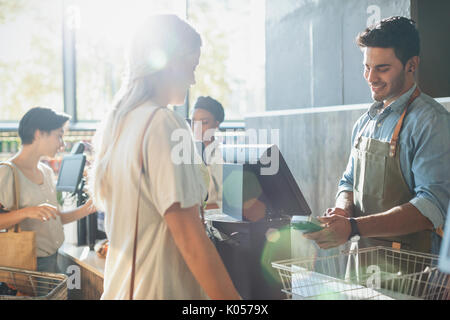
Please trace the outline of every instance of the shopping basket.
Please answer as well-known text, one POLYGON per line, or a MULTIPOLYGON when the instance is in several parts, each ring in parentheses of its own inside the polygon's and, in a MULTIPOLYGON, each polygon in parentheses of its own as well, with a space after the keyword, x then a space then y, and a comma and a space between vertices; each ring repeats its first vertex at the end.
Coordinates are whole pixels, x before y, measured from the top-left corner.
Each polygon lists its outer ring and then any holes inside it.
POLYGON ((3 283, 3 286, 7 285, 16 295, 0 295, 0 300, 67 300, 67 276, 63 274, 41 272, 5 267, 0 267, 0 283, 3 283))
POLYGON ((272 267, 278 270, 283 286, 282 292, 286 293, 287 299, 312 300, 405 300, 409 299, 432 300, 450 300, 450 286, 449 275, 442 273, 437 268, 439 256, 383 247, 373 247, 361 249, 344 251, 340 254, 331 256, 284 260, 272 262, 272 267))

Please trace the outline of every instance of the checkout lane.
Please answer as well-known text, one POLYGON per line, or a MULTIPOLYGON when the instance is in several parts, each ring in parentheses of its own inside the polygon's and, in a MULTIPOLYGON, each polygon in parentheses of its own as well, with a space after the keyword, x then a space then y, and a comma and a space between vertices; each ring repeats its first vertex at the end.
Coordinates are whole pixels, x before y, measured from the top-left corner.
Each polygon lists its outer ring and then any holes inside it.
MULTIPOLYGON (((215 245, 241 297, 246 300, 285 299, 286 295, 282 290, 287 288, 281 283, 278 272, 272 265, 273 261, 288 260, 292 257, 291 240, 297 231, 291 228, 294 220, 292 216, 302 215, 307 216, 311 215, 311 211, 280 153, 279 158, 280 169, 275 175, 265 176, 260 174, 261 162, 251 163, 250 158, 238 159, 237 154, 251 154, 246 146, 234 146, 234 156, 223 164, 223 209, 205 210, 206 231, 215 245)), ((97 299, 101 297, 105 261, 87 246, 78 246, 65 243, 59 252, 64 262, 78 265, 81 271, 83 292, 73 289, 72 297, 83 299, 97 299)), ((275 146, 266 147, 256 152, 260 160, 269 153, 279 152, 275 146)), ((346 261, 336 261, 335 266, 342 265, 340 269, 345 270, 346 261)), ((318 262, 330 261, 335 258, 318 257, 318 262)), ((361 287, 357 290, 367 290, 361 287)))

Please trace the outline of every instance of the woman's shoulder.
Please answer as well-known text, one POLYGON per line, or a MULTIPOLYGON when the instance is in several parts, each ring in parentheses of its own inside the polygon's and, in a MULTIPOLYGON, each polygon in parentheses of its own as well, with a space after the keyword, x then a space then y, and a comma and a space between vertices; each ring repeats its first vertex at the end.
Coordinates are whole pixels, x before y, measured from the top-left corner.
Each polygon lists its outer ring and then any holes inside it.
POLYGON ((10 166, 11 164, 8 162, 1 162, 0 165, 0 181, 2 181, 2 182, 6 179, 8 179, 13 176, 11 175, 13 174, 12 170, 10 166))
POLYGON ((2 205, 6 208, 10 208, 11 205, 13 205, 14 197, 14 191, 13 184, 14 186, 13 172, 11 168, 7 165, 2 163, 1 165, 0 163, 0 182, 2 187, 0 189, 0 201, 2 205))
POLYGON ((158 124, 159 126, 164 128, 168 130, 172 130, 180 128, 183 129, 188 129, 188 126, 186 120, 178 113, 168 108, 161 108, 160 110, 156 111, 157 113, 154 118, 155 124, 158 124))
POLYGON ((166 107, 162 107, 159 112, 161 117, 179 122, 185 122, 185 119, 177 112, 166 107))
POLYGON ((146 119, 153 116, 154 118, 152 123, 166 122, 167 123, 181 123, 186 122, 182 116, 167 107, 159 107, 149 103, 144 103, 135 109, 130 115, 129 121, 137 123, 139 119, 139 121, 143 123, 147 123, 146 119))

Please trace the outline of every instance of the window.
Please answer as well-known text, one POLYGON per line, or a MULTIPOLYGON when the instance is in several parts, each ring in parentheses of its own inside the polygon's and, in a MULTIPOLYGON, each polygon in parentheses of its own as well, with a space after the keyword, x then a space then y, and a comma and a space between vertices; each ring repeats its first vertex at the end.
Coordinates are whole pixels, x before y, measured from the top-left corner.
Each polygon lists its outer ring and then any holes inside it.
POLYGON ((170 12, 186 18, 200 33, 203 41, 202 54, 196 73, 197 84, 190 90, 189 99, 191 106, 199 95, 209 95, 221 102, 226 110, 226 120, 242 120, 245 113, 265 110, 265 49, 264 36, 265 2, 260 0, 241 1, 237 0, 92 0, 0 0, 0 40, 3 45, 0 51, 0 121, 18 121, 31 106, 46 106, 73 114, 76 102, 77 121, 96 121, 102 119, 110 107, 114 96, 120 87, 124 64, 124 50, 131 33, 138 22, 148 15, 160 12, 170 12), (73 41, 68 44, 67 27, 73 41), (66 79, 64 88, 64 74, 66 79))
POLYGON ((190 91, 190 105, 193 106, 197 97, 202 95, 213 97, 224 105, 226 120, 241 120, 246 113, 265 111, 265 1, 257 0, 242 1, 238 0, 223 0, 219 1, 199 0, 188 0, 188 20, 202 36, 203 43, 201 59, 196 72, 196 84, 190 91))
POLYGON ((101 120, 111 106, 114 95, 119 89, 121 84, 121 77, 124 70, 124 52, 127 42, 137 23, 147 16, 159 12, 173 13, 185 18, 186 0, 161 0, 157 1, 139 0, 97 0, 93 1, 81 0, 73 0, 68 2, 68 9, 77 11, 75 34, 76 60, 76 95, 78 120, 101 120))
POLYGON ((47 106, 59 111, 63 111, 62 35, 61 31, 62 11, 62 2, 51 0, 0 0, 0 40, 1 44, 0 55, 0 121, 18 121, 28 109, 34 106, 47 106))

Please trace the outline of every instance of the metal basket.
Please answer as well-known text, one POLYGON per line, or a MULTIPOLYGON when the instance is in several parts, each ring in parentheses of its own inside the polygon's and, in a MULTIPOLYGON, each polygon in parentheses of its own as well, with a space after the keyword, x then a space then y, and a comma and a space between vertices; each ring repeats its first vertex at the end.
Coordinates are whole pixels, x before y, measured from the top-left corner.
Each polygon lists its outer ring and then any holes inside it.
POLYGON ((294 259, 272 262, 272 267, 278 270, 284 289, 288 299, 310 300, 404 300, 408 299, 445 300, 450 299, 450 276, 441 272, 437 269, 438 261, 438 256, 382 247, 373 247, 357 250, 343 251, 342 254, 324 257, 313 257, 306 259, 294 259))
POLYGON ((67 300, 67 276, 63 274, 41 272, 5 267, 0 267, 0 282, 6 283, 11 287, 18 291, 18 295, 14 296, 10 295, 0 295, 0 300, 67 300))

